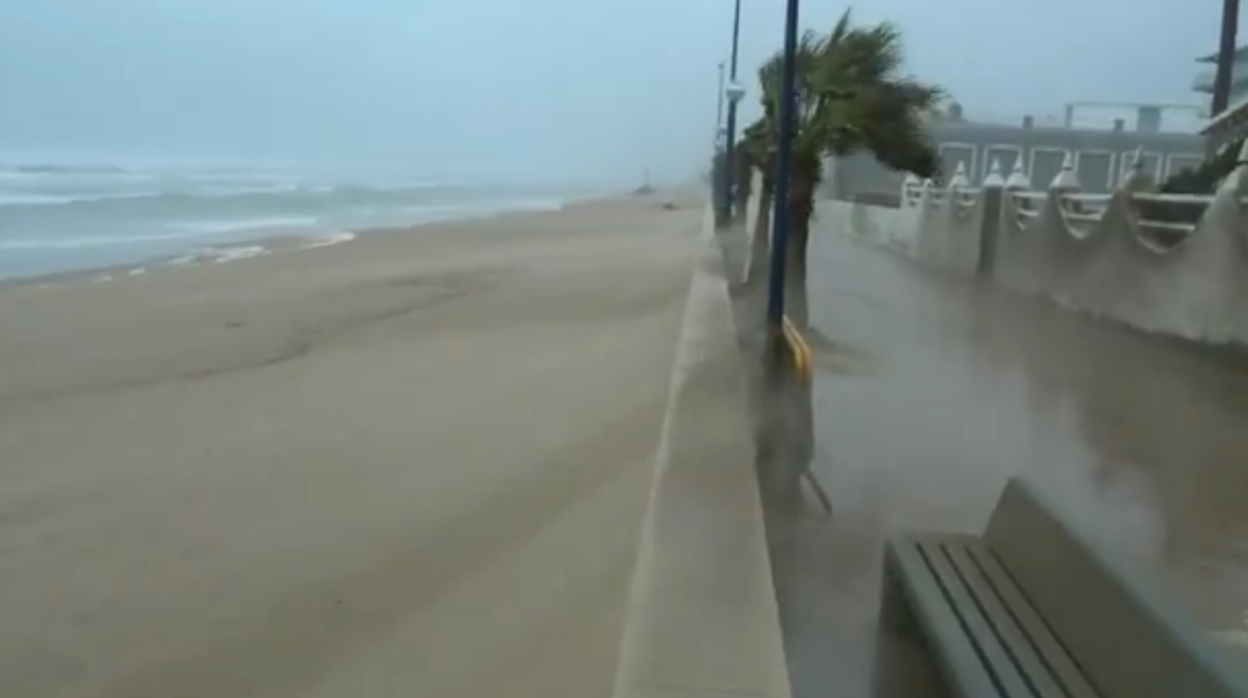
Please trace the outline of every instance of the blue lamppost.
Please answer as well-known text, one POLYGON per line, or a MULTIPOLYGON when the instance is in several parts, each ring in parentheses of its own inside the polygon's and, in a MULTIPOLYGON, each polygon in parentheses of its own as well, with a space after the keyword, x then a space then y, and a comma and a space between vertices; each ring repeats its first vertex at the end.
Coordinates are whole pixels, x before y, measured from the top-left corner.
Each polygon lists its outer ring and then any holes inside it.
POLYGON ((769 326, 778 336, 781 330, 784 310, 785 266, 790 225, 789 204, 790 179, 792 167, 792 144, 794 136, 797 101, 795 81, 796 73, 796 55, 798 39, 799 0, 787 0, 787 6, 782 79, 782 96, 779 113, 776 174, 775 174, 772 240, 767 320, 769 326))
POLYGON ((735 188, 736 178, 735 151, 737 106, 745 93, 745 88, 737 82, 741 8, 741 0, 735 0, 729 72, 729 82, 724 91, 728 101, 727 114, 724 176, 725 199, 721 222, 728 223, 735 219, 735 188))

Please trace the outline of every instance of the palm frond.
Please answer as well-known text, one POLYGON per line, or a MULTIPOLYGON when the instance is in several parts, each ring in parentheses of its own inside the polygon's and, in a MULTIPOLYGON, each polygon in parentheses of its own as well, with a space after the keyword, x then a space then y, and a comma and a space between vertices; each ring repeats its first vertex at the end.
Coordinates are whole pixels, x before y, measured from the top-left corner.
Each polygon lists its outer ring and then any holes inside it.
MULTIPOLYGON (((813 163, 828 155, 843 155, 862 150, 869 150, 886 166, 924 176, 934 176, 939 168, 936 148, 926 128, 927 117, 945 97, 941 89, 903 74, 904 43, 898 26, 885 22, 865 27, 853 25, 851 10, 846 10, 828 33, 805 32, 799 39, 796 57, 796 131, 793 145, 795 161, 813 163)), ((774 153, 782 85, 783 53, 777 52, 759 68, 760 98, 764 116, 756 123, 755 138, 767 138, 771 144, 766 152, 774 153)), ((818 178, 822 168, 806 165, 804 171, 818 178)))

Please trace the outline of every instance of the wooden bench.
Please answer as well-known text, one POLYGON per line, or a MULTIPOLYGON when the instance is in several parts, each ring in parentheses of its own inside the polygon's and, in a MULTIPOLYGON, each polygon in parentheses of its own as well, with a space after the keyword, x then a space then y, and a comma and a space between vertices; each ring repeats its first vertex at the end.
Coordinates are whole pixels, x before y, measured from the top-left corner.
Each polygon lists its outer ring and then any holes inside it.
MULTIPOLYGON (((1017 479, 1007 484, 983 535, 922 535, 895 539, 886 546, 880 635, 921 640, 942 689, 933 694, 971 698, 1005 696, 1009 698, 1248 698, 1244 681, 1227 667, 1219 649, 1140 570, 1131 570, 1072 529, 1033 488, 1017 479)), ((881 651, 877 657, 877 696, 882 694, 880 677, 889 658, 881 651)))

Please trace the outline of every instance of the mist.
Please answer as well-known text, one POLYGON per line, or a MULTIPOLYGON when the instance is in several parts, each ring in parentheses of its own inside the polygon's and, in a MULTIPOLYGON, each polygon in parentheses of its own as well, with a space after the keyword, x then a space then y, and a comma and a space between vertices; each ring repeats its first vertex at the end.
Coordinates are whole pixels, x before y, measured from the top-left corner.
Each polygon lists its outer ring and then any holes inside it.
MULTIPOLYGON (((396 169, 424 176, 477 177, 529 182, 633 184, 648 172, 660 183, 688 180, 703 170, 714 134, 717 64, 729 55, 731 0, 534 0, 464 0, 450 3, 415 0, 114 0, 12 0, 0 6, 0 151, 100 158, 144 158, 396 169)), ((1059 113, 1064 102, 1081 100, 1203 103, 1205 97, 1189 91, 1197 57, 1216 50, 1220 3, 1209 0, 1055 0, 1010 3, 970 0, 929 3, 910 0, 865 0, 854 4, 858 21, 896 21, 905 33, 910 71, 945 86, 970 114, 1013 115, 1059 113)), ((739 79, 750 88, 743 119, 756 113, 755 67, 781 44, 784 7, 781 0, 744 0, 739 79)), ((847 5, 805 0, 803 25, 827 29, 847 5)))

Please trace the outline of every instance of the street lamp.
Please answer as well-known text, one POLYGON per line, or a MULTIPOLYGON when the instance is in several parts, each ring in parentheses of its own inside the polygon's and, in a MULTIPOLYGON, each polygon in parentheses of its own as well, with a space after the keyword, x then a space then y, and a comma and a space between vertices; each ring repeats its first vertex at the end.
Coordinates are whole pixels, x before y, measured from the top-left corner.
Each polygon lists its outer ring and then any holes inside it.
POLYGON ((779 112, 776 177, 774 187, 771 265, 767 311, 767 323, 776 336, 780 336, 784 311, 785 261, 790 224, 789 207, 789 187, 792 165, 792 144, 797 103, 796 86, 796 61, 799 13, 799 0, 788 0, 787 4, 782 81, 782 97, 779 112))
POLYGON ((736 0, 734 4, 734 12, 728 86, 723 90, 728 102, 723 182, 723 187, 725 192, 718 218, 721 225, 728 223, 734 218, 733 210, 734 206, 735 159, 736 117, 737 105, 745 93, 745 89, 737 81, 741 7, 741 0, 736 0))

